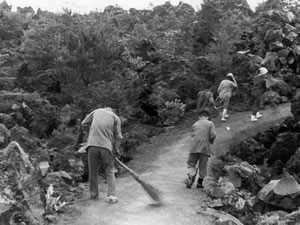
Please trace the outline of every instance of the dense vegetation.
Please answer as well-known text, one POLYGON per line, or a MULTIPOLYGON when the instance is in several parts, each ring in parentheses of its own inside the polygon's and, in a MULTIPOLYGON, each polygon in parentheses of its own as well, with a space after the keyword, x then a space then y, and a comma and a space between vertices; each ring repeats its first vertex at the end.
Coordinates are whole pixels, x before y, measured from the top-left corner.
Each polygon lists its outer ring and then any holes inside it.
POLYGON ((199 90, 210 88, 217 98, 216 88, 221 80, 229 71, 236 75, 239 87, 234 93, 230 110, 245 110, 249 108, 249 78, 262 66, 266 66, 275 78, 285 82, 269 91, 262 97, 267 102, 275 99, 277 103, 288 101, 300 89, 300 4, 298 0, 267 0, 257 8, 256 12, 251 11, 246 0, 204 0, 201 10, 196 11, 188 4, 181 2, 175 7, 170 2, 154 7, 150 10, 124 9, 117 6, 107 6, 104 11, 96 11, 83 15, 65 9, 63 13, 57 14, 40 10, 36 12, 30 7, 18 8, 15 13, 4 0, 0 5, 0 139, 2 161, 0 167, 3 168, 0 186, 1 193, 6 195, 8 185, 12 191, 4 199, 20 199, 17 209, 31 214, 28 204, 25 200, 26 192, 39 196, 31 191, 32 184, 17 177, 24 177, 37 181, 42 203, 48 211, 57 211, 57 202, 52 204, 51 196, 45 201, 45 188, 55 184, 55 191, 59 191, 63 200, 71 201, 72 196, 65 193, 69 190, 66 186, 73 185, 87 177, 85 157, 75 154, 79 144, 85 139, 79 124, 85 114, 98 107, 109 106, 115 108, 122 119, 124 139, 122 146, 125 152, 124 160, 128 159, 137 145, 163 130, 161 127, 174 125, 196 106, 196 97, 199 90), (49 172, 41 182, 41 175, 36 176, 38 162, 49 162, 50 166, 49 172), (24 157, 10 157, 10 153, 19 156, 29 155, 33 163, 24 162, 24 157), (32 167, 28 173, 26 165, 32 167), (47 185, 41 185, 44 181, 47 185))

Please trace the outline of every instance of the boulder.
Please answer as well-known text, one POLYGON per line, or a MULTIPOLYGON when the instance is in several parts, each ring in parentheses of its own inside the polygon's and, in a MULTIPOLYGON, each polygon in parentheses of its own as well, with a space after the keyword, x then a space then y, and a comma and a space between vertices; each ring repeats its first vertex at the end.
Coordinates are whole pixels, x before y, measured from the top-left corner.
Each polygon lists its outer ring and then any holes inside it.
POLYGON ((281 50, 278 52, 278 57, 283 57, 284 58, 288 57, 289 52, 290 54, 291 48, 286 48, 281 50))
POLYGON ((273 104, 277 105, 281 103, 281 98, 279 94, 277 92, 273 91, 269 91, 265 92, 262 96, 261 100, 264 105, 268 104, 275 105, 273 104))
POLYGON ((226 171, 227 171, 229 176, 228 177, 230 182, 236 187, 241 187, 242 182, 242 178, 247 178, 254 174, 259 172, 259 169, 255 166, 250 165, 248 162, 242 161, 244 162, 237 163, 233 165, 227 165, 224 167, 226 171))
POLYGON ((44 210, 45 200, 43 188, 41 186, 41 177, 39 169, 32 162, 29 156, 21 147, 17 142, 13 141, 4 149, 0 151, 0 171, 1 169, 0 178, 0 200, 1 204, 0 219, 1 222, 6 221, 3 224, 11 225, 16 224, 27 224, 38 225, 43 224, 42 219, 42 215, 44 210))
POLYGON ((293 26, 289 24, 286 24, 284 28, 285 32, 288 33, 296 31, 296 28, 293 26))
POLYGON ((289 131, 287 132, 281 133, 276 137, 276 141, 272 144, 271 149, 271 155, 269 159, 268 160, 268 164, 271 164, 278 160, 282 161, 285 164, 296 151, 299 146, 298 134, 289 131))
POLYGON ((0 123, 4 124, 8 129, 10 129, 16 125, 16 122, 11 115, 2 113, 0 113, 0 123))
POLYGON ((270 43, 277 41, 281 41, 283 37, 283 33, 282 29, 269 29, 266 33, 264 38, 265 42, 270 43))
POLYGON ((290 12, 287 12, 286 16, 288 20, 288 22, 293 22, 295 19, 296 18, 293 12, 289 11, 290 12))
POLYGON ((294 32, 291 32, 287 35, 286 35, 284 39, 288 41, 284 43, 288 44, 286 45, 288 45, 292 44, 294 40, 298 37, 298 34, 294 32))
POLYGON ((39 146, 40 140, 32 136, 26 128, 18 126, 16 126, 11 129, 11 141, 15 141, 19 143, 20 145, 24 150, 27 153, 32 157, 36 159, 40 158, 41 154, 41 149, 39 146))
POLYGON ((276 41, 271 43, 270 42, 269 47, 271 51, 276 51, 280 50, 284 48, 284 44, 283 46, 282 42, 278 41, 276 41))
POLYGON ((286 176, 281 179, 275 180, 270 181, 258 194, 257 197, 262 201, 268 204, 269 204, 281 207, 285 209, 295 209, 299 206, 300 202, 300 186, 295 179, 291 176, 286 176))
POLYGON ((286 165, 287 171, 292 174, 296 174, 298 177, 299 180, 300 178, 300 148, 297 149, 297 150, 292 156, 289 160, 286 165))
POLYGON ((295 47, 294 45, 293 51, 294 55, 298 57, 299 55, 300 57, 300 45, 296 45, 295 47))
POLYGON ((262 62, 261 61, 261 65, 265 66, 266 67, 271 71, 277 71, 277 67, 278 53, 276 52, 267 52, 262 62))

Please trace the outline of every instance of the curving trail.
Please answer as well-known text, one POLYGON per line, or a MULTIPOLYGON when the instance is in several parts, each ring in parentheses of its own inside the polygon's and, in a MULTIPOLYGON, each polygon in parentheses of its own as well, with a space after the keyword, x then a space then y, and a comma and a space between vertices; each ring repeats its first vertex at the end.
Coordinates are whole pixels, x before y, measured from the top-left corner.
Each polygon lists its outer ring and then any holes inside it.
MULTIPOLYGON (((183 182, 186 176, 186 161, 189 151, 189 126, 178 127, 162 135, 155 137, 148 143, 140 147, 135 158, 129 165, 141 175, 141 177, 162 191, 164 198, 164 206, 158 206, 154 205, 140 186, 133 178, 128 175, 124 175, 117 179, 117 194, 120 201, 116 204, 109 204, 104 201, 106 184, 100 184, 101 191, 99 200, 89 200, 89 198, 87 186, 83 198, 76 201, 69 213, 60 218, 59 225, 139 225, 205 225, 212 224, 213 219, 196 213, 198 212, 205 203, 206 195, 201 189, 196 189, 193 185, 193 189, 186 189, 183 182)), ((286 117, 290 115, 290 104, 283 104, 277 110, 267 109, 262 111, 263 117, 257 122, 250 122, 250 112, 234 113, 227 122, 221 123, 219 119, 215 120, 217 132, 217 138, 212 150, 218 155, 225 153, 233 141, 238 141, 267 128, 282 120, 286 117), (225 128, 230 126, 230 131, 225 128)))

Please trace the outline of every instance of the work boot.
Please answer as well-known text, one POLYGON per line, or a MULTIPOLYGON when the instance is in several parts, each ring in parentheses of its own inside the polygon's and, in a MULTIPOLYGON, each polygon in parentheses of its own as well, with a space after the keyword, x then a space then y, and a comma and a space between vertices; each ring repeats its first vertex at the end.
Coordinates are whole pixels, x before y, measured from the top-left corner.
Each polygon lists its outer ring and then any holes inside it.
POLYGON ((261 115, 258 111, 256 114, 256 118, 258 119, 262 117, 262 113, 261 115))
POLYGON ((203 183, 203 179, 202 178, 198 178, 197 185, 196 187, 199 188, 203 188, 202 181, 203 183))
POLYGON ((186 186, 187 188, 191 188, 194 182, 195 178, 195 176, 192 176, 188 175, 188 178, 186 180, 186 186))
POLYGON ((252 123, 253 121, 257 121, 258 120, 255 115, 251 115, 251 119, 252 123))

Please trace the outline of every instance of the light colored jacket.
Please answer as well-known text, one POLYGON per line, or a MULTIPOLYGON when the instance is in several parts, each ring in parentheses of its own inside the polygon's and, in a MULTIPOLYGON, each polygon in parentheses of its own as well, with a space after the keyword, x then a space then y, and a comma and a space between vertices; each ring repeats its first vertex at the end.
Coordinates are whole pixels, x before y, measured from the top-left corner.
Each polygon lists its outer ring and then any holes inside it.
POLYGON ((211 157, 212 153, 210 147, 210 146, 214 141, 216 137, 216 131, 214 125, 214 123, 208 120, 204 119, 200 119, 192 125, 192 132, 191 149, 190 153, 200 153, 204 154, 211 157))
POLYGON ((220 84, 218 88, 218 92, 221 99, 223 99, 227 97, 231 98, 232 94, 233 89, 237 87, 237 85, 233 82, 229 80, 225 79, 226 80, 223 80, 220 84))
POLYGON ((86 147, 92 146, 101 147, 105 148, 113 152, 114 145, 116 141, 122 139, 121 128, 121 123, 120 119, 116 114, 111 111, 104 108, 100 108, 95 110, 88 115, 86 117, 82 122, 82 125, 86 124, 91 123, 88 139, 86 147))

